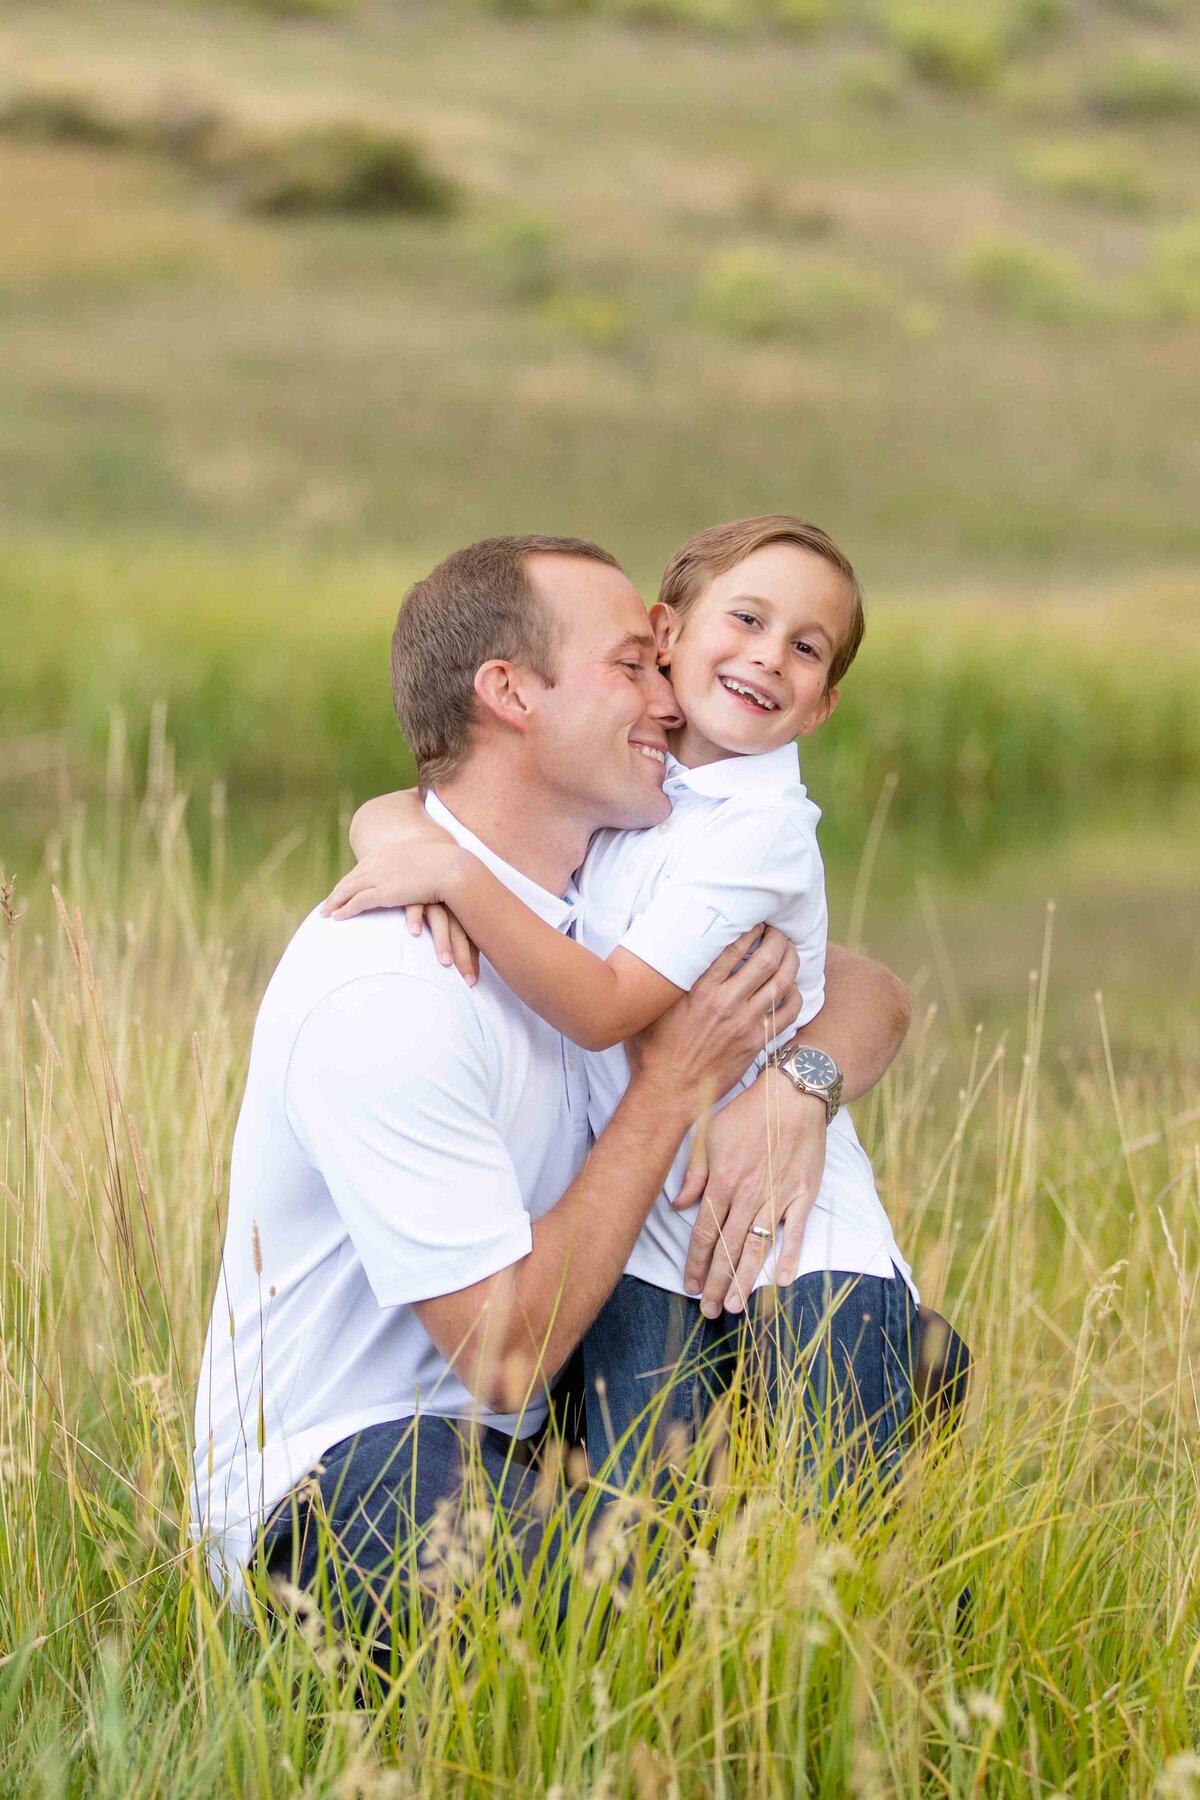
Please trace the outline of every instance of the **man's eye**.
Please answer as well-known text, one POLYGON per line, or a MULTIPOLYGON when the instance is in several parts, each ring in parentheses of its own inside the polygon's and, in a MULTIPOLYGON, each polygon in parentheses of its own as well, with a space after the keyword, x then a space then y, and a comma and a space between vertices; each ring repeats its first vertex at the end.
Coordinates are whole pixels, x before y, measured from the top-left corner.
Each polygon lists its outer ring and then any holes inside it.
POLYGON ((639 675, 643 672, 643 665, 639 662, 624 662, 621 666, 633 673, 639 675))

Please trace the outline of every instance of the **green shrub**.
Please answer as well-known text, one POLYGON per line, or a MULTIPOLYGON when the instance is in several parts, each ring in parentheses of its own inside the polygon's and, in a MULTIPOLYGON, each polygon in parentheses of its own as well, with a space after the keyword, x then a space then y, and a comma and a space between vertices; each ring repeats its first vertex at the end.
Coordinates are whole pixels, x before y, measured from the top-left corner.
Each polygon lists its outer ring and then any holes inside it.
POLYGON ((1022 158, 1022 171, 1033 185, 1061 197, 1125 212, 1143 211, 1152 201, 1151 173, 1143 156, 1129 147, 1080 139, 1045 143, 1029 149, 1022 158))
POLYGON ((1097 296, 1078 264, 1064 255, 1010 237, 992 236, 976 238, 963 252, 962 265, 969 282, 984 301, 996 311, 1033 322, 1059 324, 1094 318, 1100 310, 1097 296))
POLYGON ((562 276, 558 229, 550 220, 535 214, 517 214, 497 221, 485 228, 480 241, 480 256, 492 284, 505 298, 526 303, 545 300, 561 286, 562 276))
POLYGON ((891 40, 920 75, 939 86, 976 92, 991 87, 1001 72, 1009 46, 1009 30, 1000 14, 968 8, 949 8, 937 0, 904 0, 887 11, 883 22, 891 40))
POLYGON ((695 309, 698 317, 713 328, 733 336, 755 340, 764 340, 775 336, 784 329, 788 319, 788 299, 779 267, 774 259, 752 250, 740 250, 722 254, 702 275, 696 292, 695 309))
POLYGON ((1094 113, 1105 118, 1140 120, 1169 119, 1200 115, 1200 74, 1169 56, 1149 51, 1131 51, 1104 64, 1093 73, 1085 88, 1084 100, 1094 113))
POLYGON ((0 109, 0 133, 47 142, 74 143, 96 147, 117 148, 137 144, 141 135, 132 121, 115 115, 93 99, 71 92, 33 90, 11 97, 0 109))
POLYGON ((327 213, 358 214, 404 213, 442 215, 452 211, 458 198, 454 186, 430 167, 421 148, 408 138, 384 133, 356 122, 309 127, 287 137, 240 146, 234 159, 234 180, 242 203, 251 210, 281 216, 327 213))

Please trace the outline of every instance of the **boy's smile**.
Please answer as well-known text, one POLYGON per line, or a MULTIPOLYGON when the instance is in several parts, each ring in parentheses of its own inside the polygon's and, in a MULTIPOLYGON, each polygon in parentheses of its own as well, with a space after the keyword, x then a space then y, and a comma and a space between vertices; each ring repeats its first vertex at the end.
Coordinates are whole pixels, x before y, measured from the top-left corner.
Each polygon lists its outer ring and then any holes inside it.
POLYGON ((762 546, 712 582, 681 621, 664 608, 655 609, 655 623, 670 663, 670 679, 687 722, 671 745, 681 761, 693 767, 730 755, 764 753, 815 730, 832 712, 839 695, 827 682, 832 659, 849 634, 853 600, 845 576, 822 555, 786 541, 762 546))

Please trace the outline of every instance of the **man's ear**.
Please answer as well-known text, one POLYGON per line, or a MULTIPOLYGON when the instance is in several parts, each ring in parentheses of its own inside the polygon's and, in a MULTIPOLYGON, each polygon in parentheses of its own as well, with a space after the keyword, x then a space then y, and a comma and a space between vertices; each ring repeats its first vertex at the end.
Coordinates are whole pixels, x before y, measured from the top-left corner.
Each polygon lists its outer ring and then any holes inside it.
POLYGON ((495 659, 482 664, 475 674, 473 685, 475 694, 482 709, 499 723, 522 732, 528 729, 531 719, 529 684, 536 679, 529 670, 520 665, 495 659))
POLYGON ((809 719, 800 729, 798 736, 808 736, 829 719, 840 699, 840 688, 828 688, 809 719))
POLYGON ((674 610, 669 604, 659 601, 650 607, 648 616, 655 640, 657 659, 660 667, 669 662, 672 645, 678 634, 678 621, 674 610))

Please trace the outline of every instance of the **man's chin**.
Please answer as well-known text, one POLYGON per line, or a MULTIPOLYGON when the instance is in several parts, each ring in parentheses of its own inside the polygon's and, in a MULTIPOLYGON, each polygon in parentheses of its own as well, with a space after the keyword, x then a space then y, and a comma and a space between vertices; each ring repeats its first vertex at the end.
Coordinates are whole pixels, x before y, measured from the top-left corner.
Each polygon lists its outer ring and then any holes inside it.
POLYGON ((671 804, 666 794, 661 789, 657 791, 644 790, 639 793, 622 796, 619 806, 620 816, 612 818, 611 825, 618 829, 646 829, 662 823, 670 816, 671 804))

